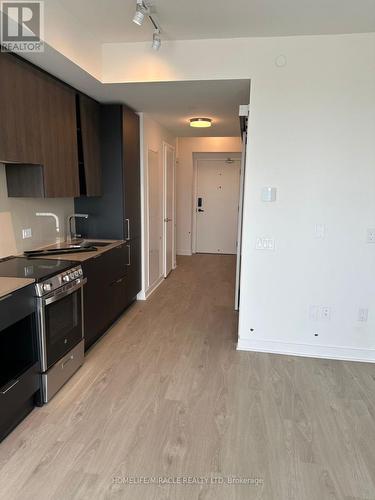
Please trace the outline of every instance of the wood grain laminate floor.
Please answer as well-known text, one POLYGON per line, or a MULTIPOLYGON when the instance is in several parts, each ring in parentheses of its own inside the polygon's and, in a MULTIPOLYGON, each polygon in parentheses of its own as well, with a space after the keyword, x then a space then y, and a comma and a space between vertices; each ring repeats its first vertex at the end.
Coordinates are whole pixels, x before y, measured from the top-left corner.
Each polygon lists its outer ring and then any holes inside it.
POLYGON ((178 267, 147 302, 137 302, 90 352, 83 367, 47 406, 35 410, 0 446, 0 498, 6 500, 124 499, 129 500, 243 500, 253 499, 276 500, 375 500, 375 366, 368 364, 311 359, 235 351, 237 316, 233 309, 235 258, 228 256, 198 255, 178 258, 178 267), (180 481, 188 477, 212 478, 213 484, 152 484, 128 485, 125 478, 153 478, 180 481), (235 486, 225 483, 227 477, 260 479, 257 484, 235 486))

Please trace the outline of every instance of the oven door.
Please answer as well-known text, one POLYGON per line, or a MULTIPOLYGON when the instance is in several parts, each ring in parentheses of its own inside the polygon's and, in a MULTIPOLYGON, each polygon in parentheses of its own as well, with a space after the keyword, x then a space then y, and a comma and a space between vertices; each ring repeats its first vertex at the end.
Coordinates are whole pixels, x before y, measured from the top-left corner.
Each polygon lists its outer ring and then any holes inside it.
POLYGON ((81 278, 78 283, 73 284, 69 288, 62 291, 58 291, 54 294, 50 296, 38 299, 39 307, 39 318, 40 350, 42 365, 42 372, 46 371, 81 341, 84 335, 83 328, 83 286, 86 280, 81 278))

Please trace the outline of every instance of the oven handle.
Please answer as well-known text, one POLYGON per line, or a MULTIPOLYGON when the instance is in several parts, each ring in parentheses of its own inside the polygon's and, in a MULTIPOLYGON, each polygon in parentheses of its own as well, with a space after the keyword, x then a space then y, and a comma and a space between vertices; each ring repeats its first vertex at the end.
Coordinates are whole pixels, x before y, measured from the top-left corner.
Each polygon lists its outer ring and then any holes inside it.
POLYGON ((87 283, 87 278, 84 278, 80 280, 78 284, 66 291, 59 293, 48 298, 42 299, 42 302, 44 306, 46 306, 59 300, 67 296, 68 296, 81 288, 87 283))

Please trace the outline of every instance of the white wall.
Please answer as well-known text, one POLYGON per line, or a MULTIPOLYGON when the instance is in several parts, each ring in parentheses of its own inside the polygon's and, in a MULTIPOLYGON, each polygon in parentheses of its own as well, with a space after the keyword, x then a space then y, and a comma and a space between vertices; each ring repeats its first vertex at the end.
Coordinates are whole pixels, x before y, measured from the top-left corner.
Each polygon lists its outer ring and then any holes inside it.
POLYGON ((178 138, 176 179, 176 195, 177 217, 177 255, 191 255, 192 251, 193 197, 193 157, 194 153, 230 153, 241 152, 242 148, 241 138, 237 137, 204 137, 198 138, 185 137, 178 138))
POLYGON ((170 132, 146 114, 141 113, 141 171, 142 193, 142 253, 143 267, 142 290, 139 295, 139 299, 145 299, 161 281, 164 275, 162 250, 163 246, 163 141, 175 147, 177 138, 170 132))
MULTIPOLYGON (((74 200, 70 198, 8 198, 6 182, 5 167, 0 164, 0 258, 8 256, 7 248, 15 248, 15 251, 18 253, 51 243, 54 243, 60 239, 65 239, 66 225, 67 217, 74 212, 74 200), (55 223, 53 219, 49 217, 36 217, 35 212, 53 212, 59 217, 61 226, 60 233, 56 233, 55 223), (23 240, 22 237, 22 229, 32 228, 32 238, 23 240), (10 224, 5 223, 9 218, 10 224)), ((16 252, 10 250, 12 254, 16 252)))
MULTIPOLYGON (((239 328, 241 348, 297 353, 310 355, 375 360, 375 246, 366 244, 366 228, 375 227, 375 34, 353 35, 165 42, 159 54, 151 55, 144 44, 110 44, 103 48, 103 78, 107 81, 182 80, 220 78, 251 78, 251 109, 245 193, 241 307, 239 328), (310 306, 331 306, 331 320, 314 322, 309 316, 310 306), (278 202, 266 204, 260 201, 261 187, 270 185, 278 187, 278 202), (255 243, 258 236, 275 237, 276 251, 256 251, 255 243), (324 239, 315 239, 315 224, 325 224, 328 230, 324 239), (367 323, 357 321, 359 307, 370 309, 367 323), (281 54, 285 57, 285 66, 278 66, 282 61, 281 54)), ((179 241, 179 249, 186 250, 188 246, 187 224, 179 241)), ((189 201, 190 179, 186 177, 186 206, 189 201)))

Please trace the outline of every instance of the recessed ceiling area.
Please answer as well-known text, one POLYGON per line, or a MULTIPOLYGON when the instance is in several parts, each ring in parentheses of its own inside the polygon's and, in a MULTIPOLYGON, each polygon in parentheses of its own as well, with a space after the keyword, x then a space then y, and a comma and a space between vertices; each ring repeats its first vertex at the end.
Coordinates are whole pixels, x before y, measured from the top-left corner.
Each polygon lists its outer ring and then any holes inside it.
MULTIPOLYGON (((163 38, 172 40, 195 39, 282 36, 331 34, 371 32, 375 30, 375 0, 211 0, 152 0, 152 4, 163 31, 163 38)), ((132 22, 135 9, 136 0, 60 0, 60 4, 68 10, 71 15, 101 43, 149 41, 152 29, 147 21, 141 28, 132 22)), ((47 5, 56 0, 44 0, 47 5)))
POLYGON ((249 104, 250 96, 250 80, 208 80, 203 81, 148 83, 110 84, 104 85, 102 96, 103 102, 123 102, 137 111, 141 111, 148 114, 175 135, 181 137, 187 136, 192 137, 210 136, 215 137, 235 136, 240 135, 240 129, 238 113, 240 104, 249 104), (212 126, 206 129, 190 128, 190 118, 203 117, 212 118, 212 126))
POLYGON ((250 81, 242 78, 237 80, 194 81, 151 83, 107 84, 103 86, 101 95, 103 102, 123 102, 139 112, 145 112, 177 136, 240 136, 239 115, 239 105, 244 104, 249 104, 250 94, 250 81), (196 117, 207 117, 212 119, 212 127, 204 129, 197 129, 190 127, 189 120, 196 117))

